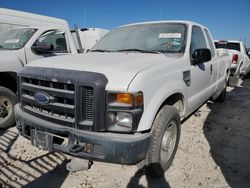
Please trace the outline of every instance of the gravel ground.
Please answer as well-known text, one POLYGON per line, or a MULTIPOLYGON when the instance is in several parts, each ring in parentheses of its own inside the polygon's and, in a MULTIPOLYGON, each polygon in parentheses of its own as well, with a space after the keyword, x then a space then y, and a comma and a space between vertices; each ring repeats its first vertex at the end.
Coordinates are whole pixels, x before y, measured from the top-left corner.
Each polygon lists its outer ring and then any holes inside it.
POLYGON ((51 187, 55 188, 58 187, 79 187, 90 188, 95 187, 99 188, 124 187, 144 187, 155 188, 160 187, 165 188, 169 187, 176 188, 185 187, 189 188, 204 187, 224 188, 228 187, 239 188, 250 188, 250 79, 245 79, 238 88, 228 87, 227 94, 227 99, 223 104, 209 102, 203 105, 198 112, 183 123, 180 143, 173 164, 164 177, 155 179, 150 178, 145 175, 144 170, 138 170, 136 166, 126 166, 95 162, 91 169, 87 171, 73 172, 66 171, 65 167, 70 157, 59 153, 49 153, 38 149, 32 146, 29 141, 18 135, 15 127, 0 132, 0 187, 34 187, 38 188, 51 187))

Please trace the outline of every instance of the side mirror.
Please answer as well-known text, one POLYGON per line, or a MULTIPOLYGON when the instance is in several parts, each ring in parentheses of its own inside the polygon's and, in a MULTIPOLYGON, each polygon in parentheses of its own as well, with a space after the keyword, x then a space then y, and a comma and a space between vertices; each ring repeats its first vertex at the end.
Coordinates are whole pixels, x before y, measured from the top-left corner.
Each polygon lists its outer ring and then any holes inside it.
POLYGON ((211 59, 211 53, 210 49, 204 48, 200 48, 202 49, 198 49, 194 50, 193 54, 192 55, 192 63, 195 64, 206 62, 210 61, 211 59))
POLYGON ((249 51, 248 49, 247 54, 250 58, 250 50, 249 51))
POLYGON ((36 52, 38 54, 47 53, 51 53, 54 49, 53 45, 45 42, 40 42, 42 43, 36 43, 38 44, 34 45, 31 47, 32 51, 36 52))

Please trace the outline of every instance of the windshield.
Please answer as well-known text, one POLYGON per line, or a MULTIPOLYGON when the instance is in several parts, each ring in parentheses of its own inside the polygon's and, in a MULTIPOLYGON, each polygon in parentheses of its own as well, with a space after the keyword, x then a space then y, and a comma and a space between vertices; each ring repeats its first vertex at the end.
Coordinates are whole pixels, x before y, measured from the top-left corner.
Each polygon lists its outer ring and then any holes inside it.
POLYGON ((32 28, 17 28, 19 29, 14 29, 8 30, 4 32, 0 32, 0 50, 3 49, 10 50, 14 50, 18 49, 23 48, 28 41, 33 35, 36 31, 36 29, 32 28))
POLYGON ((93 47, 91 51, 109 52, 110 51, 133 51, 150 52, 173 53, 179 53, 183 51, 185 44, 185 36, 186 28, 184 24, 172 23, 154 23, 152 24, 146 24, 126 26, 118 28, 114 30, 109 33, 100 41, 93 47))

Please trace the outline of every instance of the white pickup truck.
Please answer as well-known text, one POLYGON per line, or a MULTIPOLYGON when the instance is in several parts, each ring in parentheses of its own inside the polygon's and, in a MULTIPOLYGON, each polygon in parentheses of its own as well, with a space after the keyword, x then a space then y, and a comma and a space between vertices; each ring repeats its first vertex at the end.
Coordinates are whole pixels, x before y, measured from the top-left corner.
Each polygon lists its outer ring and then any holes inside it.
MULTIPOLYGON (((218 57, 215 51, 213 40, 207 28, 197 23, 186 21, 161 21, 133 24, 119 27, 109 33, 95 45, 89 53, 49 58, 32 62, 19 74, 19 102, 15 107, 16 123, 20 134, 31 140, 33 145, 44 148, 50 151, 59 151, 78 158, 123 164, 135 164, 144 161, 151 175, 160 176, 170 167, 176 152, 180 136, 181 121, 209 99, 217 100, 221 102, 225 100, 227 82, 230 72, 230 60, 228 56, 218 57)), ((72 168, 82 164, 76 163, 72 168)))
POLYGON ((248 53, 249 53, 246 49, 246 48, 242 41, 226 40, 215 40, 215 45, 217 49, 227 49, 227 53, 230 55, 231 61, 231 68, 230 72, 231 76, 239 78, 243 77, 249 73, 250 69, 250 58, 248 53))

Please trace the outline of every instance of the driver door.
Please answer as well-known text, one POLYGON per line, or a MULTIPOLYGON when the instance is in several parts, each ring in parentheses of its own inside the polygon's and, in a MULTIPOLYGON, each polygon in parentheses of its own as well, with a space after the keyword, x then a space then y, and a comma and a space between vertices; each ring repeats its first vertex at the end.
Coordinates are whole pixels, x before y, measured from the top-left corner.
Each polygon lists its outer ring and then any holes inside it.
POLYGON ((196 110, 196 109, 210 97, 210 88, 212 76, 212 66, 211 61, 194 64, 192 62, 192 56, 193 52, 197 49, 205 48, 209 48, 208 47, 202 28, 201 28, 197 26, 193 26, 192 31, 191 41, 190 52, 191 67, 190 69, 191 83, 187 90, 188 90, 188 108, 189 112, 196 110))

